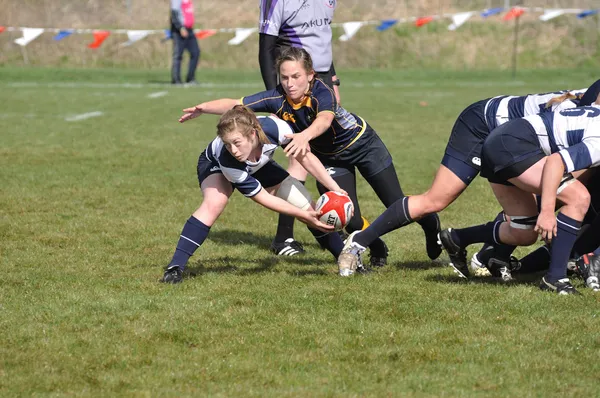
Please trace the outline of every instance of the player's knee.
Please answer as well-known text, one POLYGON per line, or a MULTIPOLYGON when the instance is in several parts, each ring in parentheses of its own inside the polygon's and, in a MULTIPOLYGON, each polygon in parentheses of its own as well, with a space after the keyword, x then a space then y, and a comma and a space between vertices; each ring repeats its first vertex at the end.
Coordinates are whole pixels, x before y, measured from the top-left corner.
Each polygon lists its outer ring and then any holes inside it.
POLYGON ((423 214, 429 214, 442 211, 450 204, 446 198, 433 194, 429 191, 422 196, 423 200, 423 214))
POLYGON ((280 185, 276 193, 276 196, 299 208, 306 210, 311 206, 312 198, 306 187, 295 178, 289 175, 280 185))
POLYGON ((577 212, 578 216, 582 218, 587 212, 590 205, 591 199, 589 192, 584 185, 578 182, 575 182, 568 187, 568 189, 565 189, 558 195, 558 199, 564 203, 565 205, 570 207, 577 212))

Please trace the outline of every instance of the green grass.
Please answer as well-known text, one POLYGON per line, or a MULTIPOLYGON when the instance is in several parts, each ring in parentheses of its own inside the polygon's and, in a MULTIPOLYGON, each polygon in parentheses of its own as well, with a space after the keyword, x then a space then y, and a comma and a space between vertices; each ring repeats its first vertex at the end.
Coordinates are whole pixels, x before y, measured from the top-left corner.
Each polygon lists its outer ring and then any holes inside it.
MULTIPOLYGON (((217 118, 210 115, 182 125, 177 123, 181 108, 218 97, 238 97, 261 90, 258 71, 203 71, 200 79, 213 85, 183 90, 155 83, 167 81, 167 72, 119 70, 0 69, 0 263, 2 274, 0 299, 0 395, 271 396, 580 396, 597 394, 600 297, 585 289, 583 297, 559 297, 538 291, 535 277, 507 287, 486 278, 462 283, 442 262, 427 261, 421 229, 412 225, 384 237, 391 249, 390 265, 368 277, 338 278, 334 261, 312 242, 310 234, 297 222, 296 234, 309 250, 303 258, 275 258, 268 250, 278 216, 236 193, 189 266, 196 276, 175 287, 156 283, 173 251, 183 224, 201 200, 195 172, 197 156, 214 135, 217 118), (104 115, 77 122, 64 121, 69 116, 97 111, 104 115), (148 99, 147 94, 165 90, 168 95, 148 99)), ((462 109, 474 101, 498 94, 521 94, 587 86, 597 78, 595 71, 521 71, 514 81, 504 72, 442 72, 341 70, 343 105, 368 120, 390 148, 404 190, 411 194, 427 190, 441 158, 453 122, 462 109)), ((485 182, 479 178, 441 217, 443 226, 461 227, 487 221, 499 208, 485 182)), ((363 179, 359 179, 359 199, 364 214, 372 221, 384 209, 363 179)))

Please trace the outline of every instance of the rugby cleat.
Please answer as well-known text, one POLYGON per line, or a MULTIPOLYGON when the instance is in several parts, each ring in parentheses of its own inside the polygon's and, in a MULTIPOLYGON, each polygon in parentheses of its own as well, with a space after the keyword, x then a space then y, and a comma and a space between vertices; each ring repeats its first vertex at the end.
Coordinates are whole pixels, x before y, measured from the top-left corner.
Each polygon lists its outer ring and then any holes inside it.
POLYGON ((338 269, 339 275, 345 277, 353 275, 359 268, 361 273, 365 269, 362 264, 361 255, 365 250, 365 248, 354 243, 353 240, 354 236, 361 231, 355 231, 349 235, 344 244, 344 246, 338 258, 338 269))
POLYGON ((273 242, 271 246, 271 251, 277 255, 282 256, 292 256, 305 253, 305 251, 301 243, 297 241, 292 238, 288 238, 283 242, 273 242))
POLYGON ((505 282, 510 282, 514 280, 512 276, 512 271, 520 269, 521 265, 518 259, 511 255, 509 261, 505 261, 498 258, 493 257, 488 260, 487 267, 492 276, 501 278, 505 282))
POLYGON ((383 256, 379 256, 373 255, 372 251, 370 251, 370 258, 369 263, 371 267, 382 267, 386 265, 387 263, 387 259, 389 252, 389 250, 387 246, 384 241, 380 241, 383 243, 385 255, 383 256))
POLYGON ((450 258, 450 265, 460 278, 468 278, 470 275, 466 257, 467 253, 465 249, 457 245, 453 240, 451 234, 451 228, 440 231, 438 235, 438 243, 448 254, 450 258))
POLYGON ((557 293, 559 295, 581 295, 571 284, 569 279, 565 278, 561 279, 554 283, 549 282, 543 277, 540 283, 539 288, 544 291, 549 291, 557 293))
POLYGON ((423 229, 425 234, 426 242, 426 250, 428 257, 432 260, 436 259, 442 254, 442 249, 438 242, 438 236, 441 231, 441 226, 439 217, 436 212, 431 216, 435 217, 436 223, 436 228, 433 230, 427 230, 423 229))
POLYGON ((585 282, 587 287, 595 291, 600 291, 600 256, 597 256, 592 253, 581 256, 577 261, 576 259, 576 266, 577 272, 582 278, 585 282))
POLYGON ((163 276, 160 281, 162 283, 174 284, 181 283, 183 278, 183 272, 180 266, 176 265, 174 265, 167 268, 163 276))
POLYGON ((485 266, 479 258, 480 252, 475 252, 477 253, 474 253, 471 259, 469 266, 470 273, 478 277, 487 277, 491 276, 491 274, 487 267, 485 266))

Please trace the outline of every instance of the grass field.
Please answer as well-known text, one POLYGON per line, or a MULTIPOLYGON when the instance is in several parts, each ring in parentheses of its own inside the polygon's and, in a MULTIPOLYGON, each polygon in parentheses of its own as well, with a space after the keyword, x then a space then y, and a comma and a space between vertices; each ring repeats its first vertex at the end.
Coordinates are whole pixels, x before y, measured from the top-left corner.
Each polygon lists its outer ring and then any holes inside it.
MULTIPOLYGON (((384 237, 391 250, 390 265, 366 277, 338 278, 334 261, 316 245, 302 224, 296 223, 297 236, 309 251, 304 257, 276 258, 268 251, 278 217, 237 193, 188 268, 195 274, 176 287, 157 283, 176 245, 182 225, 201 200, 195 170, 197 156, 215 134, 216 116, 205 116, 184 125, 176 123, 183 107, 219 97, 239 97, 262 90, 258 71, 202 71, 200 88, 173 88, 166 84, 168 71, 12 69, 0 68, 0 266, 0 395, 169 396, 598 396, 600 337, 599 296, 577 284, 584 296, 560 297, 538 291, 536 278, 505 286, 490 278, 463 282, 441 261, 428 261, 421 229, 413 225, 384 237)), ((343 106, 368 120, 390 148, 404 190, 411 195, 426 190, 440 161, 453 121, 466 105, 489 96, 586 87, 599 77, 592 70, 524 71, 514 80, 502 72, 341 71, 343 106)), ((443 226, 461 227, 489 220, 499 209, 484 181, 479 179, 441 216, 443 226)), ((359 179, 359 196, 364 215, 373 220, 384 209, 363 179, 359 179)))

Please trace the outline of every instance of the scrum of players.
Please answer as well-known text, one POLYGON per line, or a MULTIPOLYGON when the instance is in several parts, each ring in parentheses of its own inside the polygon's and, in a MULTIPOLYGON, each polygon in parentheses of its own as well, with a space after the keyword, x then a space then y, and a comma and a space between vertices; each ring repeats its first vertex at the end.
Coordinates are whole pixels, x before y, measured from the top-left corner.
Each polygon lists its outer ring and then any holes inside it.
POLYGON ((600 261, 600 198, 595 169, 600 163, 600 79, 588 88, 522 96, 503 95, 482 100, 470 105, 459 115, 451 132, 443 158, 430 189, 421 195, 405 196, 400 187, 389 152, 377 134, 365 120, 340 106, 332 89, 320 80, 312 67, 310 55, 303 49, 294 47, 283 50, 277 62, 280 82, 275 89, 254 94, 240 99, 218 99, 184 109, 181 123, 205 114, 225 114, 231 127, 226 138, 222 135, 211 142, 200 158, 205 163, 198 171, 202 192, 215 203, 201 206, 185 224, 174 255, 162 279, 166 283, 181 283, 185 264, 205 239, 234 188, 271 210, 295 216, 308 225, 319 243, 337 258, 339 274, 345 277, 387 264, 388 249, 381 236, 417 221, 423 228, 428 256, 434 261, 445 249, 450 259, 450 265, 459 277, 497 277, 508 283, 523 274, 547 270, 538 287, 561 295, 579 294, 568 278, 569 272, 580 275, 591 290, 599 291, 600 261), (304 162, 316 174, 319 193, 334 190, 349 194, 357 208, 346 242, 319 221, 306 189, 272 160, 273 150, 282 145, 286 154, 304 162), (478 174, 487 179, 502 211, 490 222, 466 228, 442 230, 437 214, 457 199, 478 174), (292 130, 281 133, 279 124, 269 123, 270 134, 259 134, 261 123, 252 122, 258 127, 237 131, 229 110, 241 105, 258 112, 270 112, 287 123, 292 130), (365 229, 356 193, 355 168, 366 178, 387 209, 365 229), (546 244, 519 261, 511 255, 516 247, 533 245, 540 237, 546 244), (467 246, 483 242, 483 247, 467 261, 467 246), (260 170, 259 163, 278 171, 277 179, 260 170), (371 255, 369 265, 363 265, 362 254, 369 247, 371 255), (299 213, 286 205, 285 201, 302 207, 299 213), (329 176, 323 175, 323 169, 337 170, 329 176), (220 155, 213 152, 219 147, 220 155))

